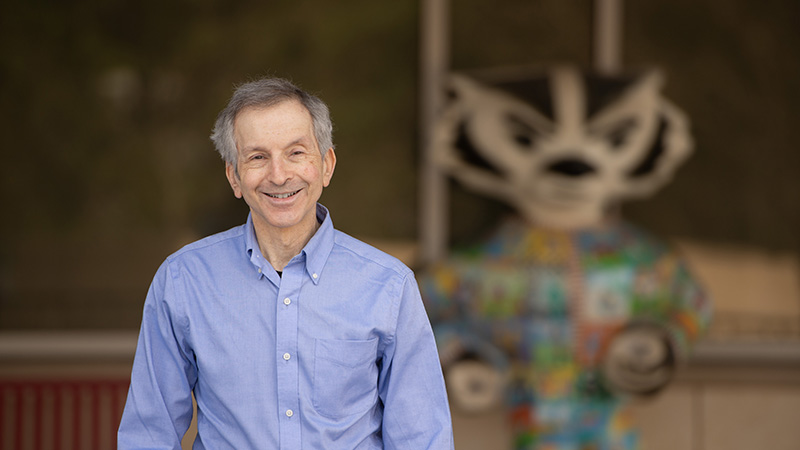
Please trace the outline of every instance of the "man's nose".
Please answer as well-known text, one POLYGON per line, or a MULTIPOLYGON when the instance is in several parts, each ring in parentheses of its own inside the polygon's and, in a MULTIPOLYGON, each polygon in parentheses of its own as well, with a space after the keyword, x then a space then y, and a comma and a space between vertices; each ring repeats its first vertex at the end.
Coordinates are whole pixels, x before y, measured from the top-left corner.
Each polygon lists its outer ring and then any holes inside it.
POLYGON ((291 176, 291 172, 288 166, 288 162, 280 158, 274 158, 270 163, 267 176, 270 182, 277 185, 281 185, 285 183, 291 176))

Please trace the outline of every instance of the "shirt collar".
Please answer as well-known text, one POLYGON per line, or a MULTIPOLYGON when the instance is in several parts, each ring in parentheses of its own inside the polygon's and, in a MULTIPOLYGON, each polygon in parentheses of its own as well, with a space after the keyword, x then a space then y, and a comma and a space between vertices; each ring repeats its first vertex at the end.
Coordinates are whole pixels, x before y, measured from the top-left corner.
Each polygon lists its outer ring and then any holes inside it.
POLYGON ((323 274, 323 269, 332 250, 334 242, 334 230, 329 212, 324 206, 318 203, 316 213, 320 226, 314 235, 302 251, 305 253, 306 271, 316 285, 323 274))
MULTIPOLYGON (((306 272, 314 284, 318 284, 323 274, 323 269, 332 250, 334 242, 334 230, 329 212, 326 207, 318 203, 316 209, 316 216, 320 226, 301 252, 304 257, 306 272)), ((265 267, 271 267, 261 253, 255 233, 252 214, 248 214, 244 236, 247 255, 252 263, 259 271, 259 276, 264 276, 263 272, 265 267)))

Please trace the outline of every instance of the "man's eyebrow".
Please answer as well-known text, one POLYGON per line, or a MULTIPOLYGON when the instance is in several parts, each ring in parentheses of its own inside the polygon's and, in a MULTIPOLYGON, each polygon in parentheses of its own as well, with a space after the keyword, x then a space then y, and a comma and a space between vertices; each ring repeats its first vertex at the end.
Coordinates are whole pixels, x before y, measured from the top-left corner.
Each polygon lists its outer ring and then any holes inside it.
POLYGON ((263 146, 257 145, 253 145, 255 146, 241 148, 241 152, 244 154, 247 154, 260 151, 264 151, 265 150, 263 146))

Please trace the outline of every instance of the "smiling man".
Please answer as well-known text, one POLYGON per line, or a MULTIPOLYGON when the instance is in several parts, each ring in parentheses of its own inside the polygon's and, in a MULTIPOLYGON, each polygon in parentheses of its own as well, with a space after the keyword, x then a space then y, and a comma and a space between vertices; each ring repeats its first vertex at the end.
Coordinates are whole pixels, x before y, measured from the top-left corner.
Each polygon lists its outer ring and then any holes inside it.
POLYGON ((285 80, 271 78, 240 85, 217 120, 212 138, 225 163, 226 175, 236 198, 243 198, 251 210, 246 224, 192 243, 167 258, 157 272, 147 296, 127 401, 118 434, 119 449, 178 449, 192 418, 192 393, 196 399, 198 432, 193 449, 453 449, 452 430, 444 383, 432 333, 413 273, 400 261, 334 229, 327 209, 318 203, 322 190, 330 184, 336 163, 329 110, 323 102, 285 80))

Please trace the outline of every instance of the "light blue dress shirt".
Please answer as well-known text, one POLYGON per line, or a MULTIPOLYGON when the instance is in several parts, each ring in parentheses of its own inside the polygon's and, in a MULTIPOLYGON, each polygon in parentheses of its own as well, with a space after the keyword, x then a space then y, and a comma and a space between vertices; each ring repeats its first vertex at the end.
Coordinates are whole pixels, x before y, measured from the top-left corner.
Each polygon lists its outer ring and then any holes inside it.
POLYGON ((180 442, 192 419, 192 391, 197 401, 198 434, 193 449, 453 449, 452 428, 445 388, 434 340, 413 273, 398 260, 334 229, 326 208, 318 204, 317 213, 321 226, 302 251, 287 264, 281 278, 261 255, 250 216, 246 224, 192 243, 167 258, 158 270, 147 295, 128 396, 118 434, 118 449, 180 449, 180 442))

